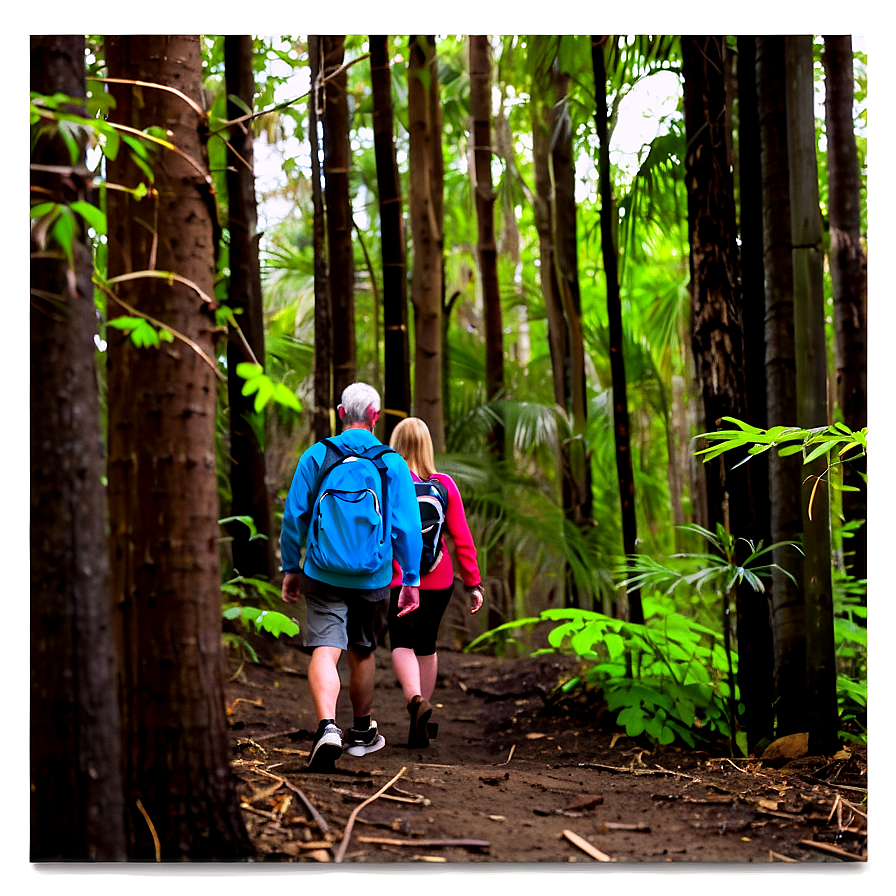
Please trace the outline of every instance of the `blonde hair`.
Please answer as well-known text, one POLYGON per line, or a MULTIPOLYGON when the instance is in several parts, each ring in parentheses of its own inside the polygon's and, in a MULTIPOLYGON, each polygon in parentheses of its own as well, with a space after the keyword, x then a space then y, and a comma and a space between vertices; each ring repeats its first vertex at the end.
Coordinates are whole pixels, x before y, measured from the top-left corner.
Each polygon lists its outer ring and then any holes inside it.
POLYGON ((427 425, 421 418, 409 417, 403 420, 394 428, 390 440, 390 447, 403 457, 410 468, 423 480, 429 480, 435 471, 433 446, 430 432, 427 425))

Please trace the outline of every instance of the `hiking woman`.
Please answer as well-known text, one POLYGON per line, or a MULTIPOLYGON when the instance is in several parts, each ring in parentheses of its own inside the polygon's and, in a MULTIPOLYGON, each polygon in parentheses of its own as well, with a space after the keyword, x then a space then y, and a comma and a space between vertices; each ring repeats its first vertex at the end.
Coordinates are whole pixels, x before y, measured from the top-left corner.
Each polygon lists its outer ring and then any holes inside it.
MULTIPOLYGON (((429 724, 433 709, 429 701, 436 684, 438 665, 436 642, 439 626, 454 589, 454 567, 450 555, 440 537, 434 549, 434 561, 426 568, 420 567, 419 608, 408 615, 398 616, 401 573, 398 563, 394 562, 388 621, 393 668, 407 701, 410 718, 408 745, 412 747, 426 747, 437 726, 429 724)), ((482 606, 483 598, 474 542, 465 516, 462 499, 455 483, 449 475, 435 472, 432 440, 426 423, 419 418, 409 417, 400 422, 393 431, 389 445, 406 461, 415 483, 437 483, 436 489, 447 499, 444 515, 445 528, 453 541, 461 577, 470 599, 471 613, 475 614, 482 606)))

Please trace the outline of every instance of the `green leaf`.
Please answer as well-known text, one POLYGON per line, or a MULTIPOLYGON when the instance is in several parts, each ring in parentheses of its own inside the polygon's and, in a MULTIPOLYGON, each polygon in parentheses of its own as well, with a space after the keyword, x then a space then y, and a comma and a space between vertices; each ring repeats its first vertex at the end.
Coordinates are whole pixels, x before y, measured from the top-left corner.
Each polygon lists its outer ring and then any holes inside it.
POLYGON ((274 387, 273 398, 276 403, 291 408, 297 412, 301 412, 301 404, 293 391, 281 383, 277 383, 274 387))
POLYGON ((67 208, 61 207, 61 212, 58 218, 54 224, 51 231, 54 238, 61 247, 69 260, 69 264, 72 264, 73 254, 72 250, 74 238, 74 222, 72 214, 67 208))
POLYGON ((44 202, 31 206, 30 217, 32 219, 42 217, 58 209, 59 207, 58 203, 52 202, 44 202))
POLYGON ((103 153, 108 160, 113 161, 116 159, 120 148, 120 138, 118 132, 113 129, 109 129, 105 134, 105 139, 102 145, 103 153))
POLYGON ((235 369, 238 376, 244 379, 249 380, 263 374, 263 367, 259 364, 251 362, 241 362, 237 364, 235 369))
POLYGON ((779 456, 787 456, 795 454, 803 450, 802 444, 798 445, 792 445, 783 447, 778 449, 779 456))
POLYGON ((70 207, 84 218, 91 227, 100 235, 106 235, 107 231, 107 223, 106 216, 99 208, 92 204, 81 200, 78 200, 71 203, 70 207))

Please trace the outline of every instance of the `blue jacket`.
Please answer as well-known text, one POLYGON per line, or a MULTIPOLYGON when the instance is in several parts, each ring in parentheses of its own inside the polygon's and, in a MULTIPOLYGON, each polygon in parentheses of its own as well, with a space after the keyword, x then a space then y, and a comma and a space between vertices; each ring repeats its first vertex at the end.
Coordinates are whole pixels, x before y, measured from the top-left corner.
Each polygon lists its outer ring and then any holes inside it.
MULTIPOLYGON (((310 578, 336 586, 366 590, 373 590, 388 586, 392 578, 391 558, 378 570, 366 576, 346 576, 320 569, 306 555, 303 567, 301 555, 306 544, 307 522, 302 517, 309 510, 314 497, 311 492, 326 454, 326 446, 320 441, 306 450, 300 458, 285 503, 280 541, 283 572, 295 573, 301 570, 310 578)), ((421 519, 412 477, 404 459, 395 452, 387 452, 383 458, 387 468, 389 494, 388 499, 393 555, 403 571, 402 584, 416 586, 420 583, 419 569, 422 551, 421 519)), ((382 443, 368 430, 354 427, 331 439, 336 444, 359 452, 382 443)))

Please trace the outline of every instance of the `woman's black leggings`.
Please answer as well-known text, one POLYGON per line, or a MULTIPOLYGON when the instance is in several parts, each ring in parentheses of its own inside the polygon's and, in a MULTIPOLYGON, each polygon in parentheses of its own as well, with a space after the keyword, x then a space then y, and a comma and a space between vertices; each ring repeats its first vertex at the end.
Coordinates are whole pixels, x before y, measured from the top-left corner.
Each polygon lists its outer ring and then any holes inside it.
POLYGON ((411 648, 417 656, 428 656, 436 653, 436 640, 440 623, 451 597, 454 587, 453 581, 449 587, 439 590, 420 590, 420 604, 418 608, 405 616, 398 617, 398 598, 401 588, 397 587, 391 588, 388 621, 390 648, 411 648))

